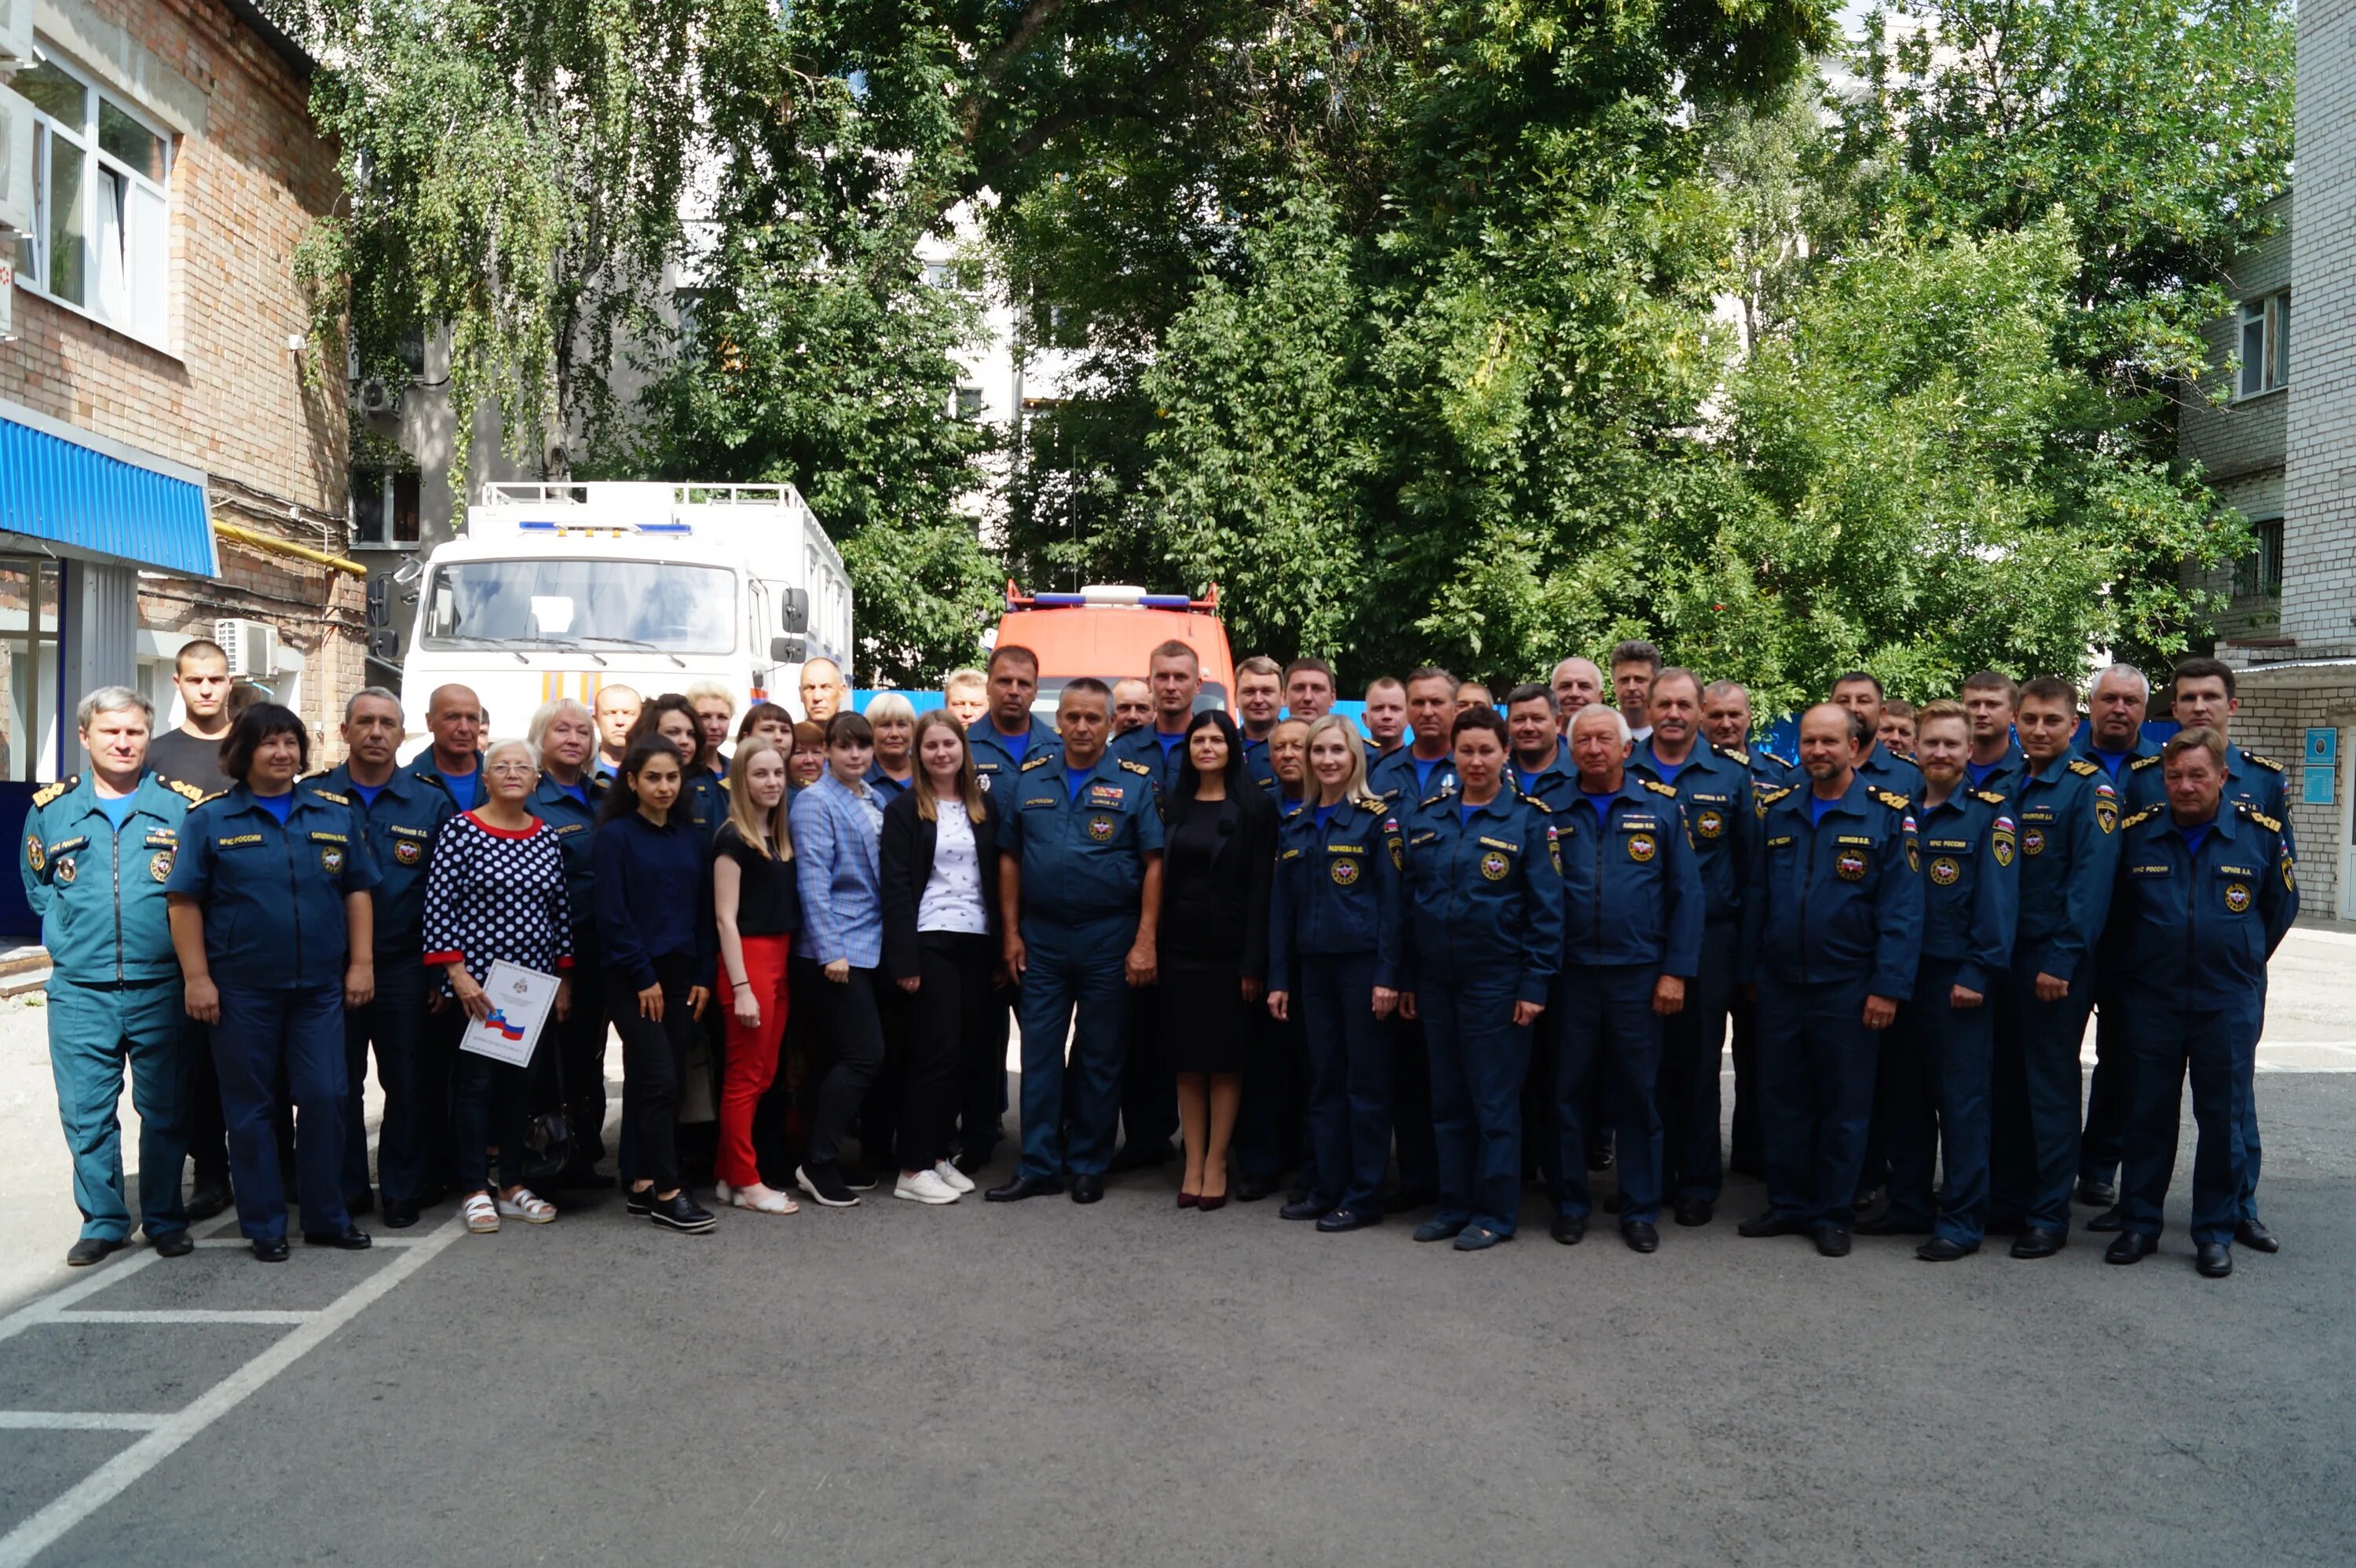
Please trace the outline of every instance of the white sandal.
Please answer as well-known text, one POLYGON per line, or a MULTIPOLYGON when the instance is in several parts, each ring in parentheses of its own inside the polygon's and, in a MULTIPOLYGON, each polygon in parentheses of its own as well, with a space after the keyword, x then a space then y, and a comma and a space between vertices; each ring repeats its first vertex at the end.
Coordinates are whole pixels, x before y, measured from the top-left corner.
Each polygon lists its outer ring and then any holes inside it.
POLYGON ((470 1232, 484 1234, 495 1233, 500 1229, 499 1211, 487 1193, 475 1193, 466 1200, 461 1211, 470 1232))
POLYGON ((557 1218, 557 1211, 554 1206, 534 1194, 527 1188, 519 1188, 515 1198, 499 1197, 497 1206, 498 1214, 520 1219, 530 1224, 543 1224, 551 1222, 557 1218))
POLYGON ((756 1199, 742 1189, 734 1189, 726 1193, 724 1200, 732 1206, 755 1212, 780 1215, 791 1215, 799 1212, 799 1205, 790 1195, 775 1189, 768 1190, 766 1196, 756 1199))

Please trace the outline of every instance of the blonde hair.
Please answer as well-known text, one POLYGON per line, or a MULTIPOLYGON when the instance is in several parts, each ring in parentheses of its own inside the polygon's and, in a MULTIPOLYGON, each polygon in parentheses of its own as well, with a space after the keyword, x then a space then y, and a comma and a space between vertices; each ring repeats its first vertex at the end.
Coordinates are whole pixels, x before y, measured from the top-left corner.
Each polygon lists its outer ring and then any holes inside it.
POLYGON ((872 725, 884 720, 914 720, 916 714, 913 705, 905 695, 895 692, 884 692, 872 699, 863 713, 872 725))
POLYGON ((930 729, 945 729, 958 738, 960 749, 958 793, 971 822, 980 823, 988 815, 985 801, 964 729, 946 709, 935 709, 917 718, 909 750, 916 776, 913 785, 919 817, 927 822, 937 821, 937 796, 929 777, 925 774, 920 752, 924 738, 930 729))
POLYGON ((791 779, 789 752, 773 741, 760 736, 744 740, 734 752, 727 773, 728 820, 744 844, 765 857, 780 862, 793 859, 787 809, 791 779), (746 780, 752 762, 765 754, 776 754, 787 770, 788 787, 768 814, 769 820, 765 824, 752 800, 746 780))
POLYGON ((942 690, 945 697, 952 691, 967 688, 987 689, 987 677, 982 671, 968 667, 950 671, 943 679, 942 690))
POLYGON ((1366 778, 1364 741, 1355 722, 1344 714, 1328 713, 1311 722, 1304 744, 1305 773, 1303 796, 1312 799, 1322 798, 1323 785, 1315 774, 1313 763, 1314 745, 1321 735, 1331 732, 1342 734, 1350 761, 1349 773, 1342 794, 1344 801, 1362 802, 1370 799, 1366 778))
POLYGON ((536 749, 541 745, 547 728, 559 717, 573 717, 591 725, 593 737, 596 734, 594 715, 585 705, 572 698, 558 698, 543 703, 534 711, 528 724, 526 737, 536 749))
POLYGON ((708 699, 726 702, 732 720, 736 711, 737 704, 735 697, 728 687, 715 680, 702 679, 690 683, 682 694, 691 707, 695 704, 708 699))

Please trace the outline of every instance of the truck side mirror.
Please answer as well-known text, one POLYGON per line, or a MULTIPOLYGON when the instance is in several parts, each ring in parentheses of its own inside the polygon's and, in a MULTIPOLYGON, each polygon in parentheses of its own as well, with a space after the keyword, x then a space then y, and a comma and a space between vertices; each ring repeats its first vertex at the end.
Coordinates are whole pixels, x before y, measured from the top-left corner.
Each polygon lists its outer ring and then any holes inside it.
POLYGON ((391 624, 390 593, 392 583, 389 577, 376 576, 368 580, 366 592, 365 624, 370 627, 385 627, 391 624))
POLYGON ((769 651, 772 662, 781 664, 803 663, 808 655, 807 639, 798 635, 772 637, 769 651))
POLYGON ((784 589, 782 599, 782 623, 784 631, 793 634, 805 634, 808 628, 809 597, 807 591, 798 587, 784 589))

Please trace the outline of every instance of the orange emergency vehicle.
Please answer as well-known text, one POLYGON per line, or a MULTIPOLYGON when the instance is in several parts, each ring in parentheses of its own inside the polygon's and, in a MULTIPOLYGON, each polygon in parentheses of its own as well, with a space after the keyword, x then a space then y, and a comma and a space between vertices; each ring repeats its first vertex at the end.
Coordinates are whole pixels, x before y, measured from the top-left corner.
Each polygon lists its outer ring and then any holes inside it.
POLYGON ((991 646, 1021 645, 1038 656, 1040 680, 1034 710, 1051 719, 1062 687, 1072 678, 1091 675, 1109 684, 1119 678, 1147 677, 1151 650, 1172 639, 1185 642, 1199 656, 1203 682, 1195 709, 1232 709, 1234 663, 1223 623, 1218 616, 1216 585, 1200 601, 1180 594, 1154 594, 1130 585, 1089 585, 1075 592, 1042 592, 1025 597, 1010 579, 1004 613, 991 646))

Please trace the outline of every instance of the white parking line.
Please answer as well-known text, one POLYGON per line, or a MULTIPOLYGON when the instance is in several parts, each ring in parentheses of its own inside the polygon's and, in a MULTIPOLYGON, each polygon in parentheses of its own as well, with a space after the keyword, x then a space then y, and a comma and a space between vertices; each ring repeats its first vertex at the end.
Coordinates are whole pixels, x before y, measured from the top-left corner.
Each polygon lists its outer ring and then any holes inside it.
POLYGON ((55 1318, 67 1307, 98 1291, 117 1284, 158 1261, 156 1253, 144 1249, 131 1256, 119 1256, 95 1266, 87 1276, 23 1307, 0 1321, 0 1342, 55 1318))
MULTIPOLYGON (((159 1417, 145 1435, 0 1538, 0 1568, 21 1568, 84 1520, 114 1499, 171 1455, 410 1276, 466 1231, 463 1219, 455 1217, 433 1233, 414 1240, 389 1263, 321 1311, 307 1316, 290 1332, 177 1412, 159 1417)), ((79 1297, 124 1277, 155 1255, 150 1252, 125 1267, 106 1270, 111 1277, 72 1286, 0 1324, 0 1337, 19 1330, 10 1326, 37 1308, 47 1309, 23 1326, 58 1320, 60 1297, 79 1297)))

